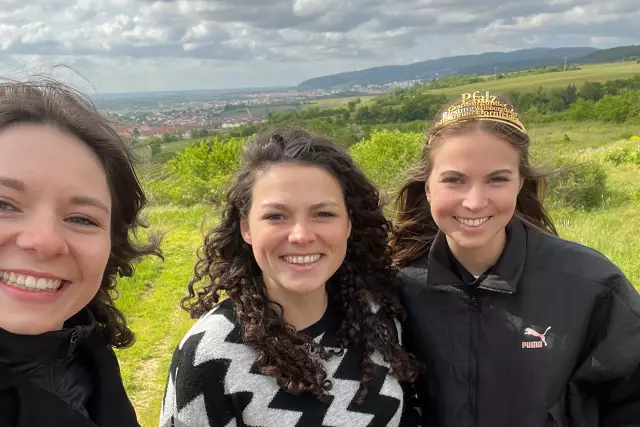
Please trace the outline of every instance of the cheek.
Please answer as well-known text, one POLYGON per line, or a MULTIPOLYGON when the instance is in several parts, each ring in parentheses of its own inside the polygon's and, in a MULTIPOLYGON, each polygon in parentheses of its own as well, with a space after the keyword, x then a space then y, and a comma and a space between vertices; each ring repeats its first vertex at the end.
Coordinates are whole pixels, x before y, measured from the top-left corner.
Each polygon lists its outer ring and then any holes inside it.
POLYGON ((499 210, 503 213, 513 213, 516 207, 518 192, 516 188, 514 191, 504 191, 497 195, 494 203, 499 210))
POLYGON ((431 193, 431 200, 430 204, 432 215, 435 217, 443 215, 452 214, 461 204, 463 199, 457 192, 446 189, 439 189, 434 189, 435 191, 431 193))
POLYGON ((94 282, 95 280, 99 284, 104 274, 111 252, 111 239, 107 236, 91 236, 93 239, 84 239, 81 245, 76 245, 75 250, 76 256, 79 261, 84 280, 94 282))
POLYGON ((253 227, 251 230, 251 245, 252 251, 257 262, 259 263, 263 260, 269 257, 276 256, 275 253, 278 247, 286 237, 283 237, 282 233, 275 229, 269 230, 264 230, 259 227, 253 227))

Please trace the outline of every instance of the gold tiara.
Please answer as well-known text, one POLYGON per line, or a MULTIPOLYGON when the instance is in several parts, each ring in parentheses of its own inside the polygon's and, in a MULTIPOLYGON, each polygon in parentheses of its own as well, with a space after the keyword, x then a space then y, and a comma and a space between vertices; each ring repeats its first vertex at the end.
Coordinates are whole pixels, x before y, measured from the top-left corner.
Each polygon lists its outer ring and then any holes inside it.
POLYGON ((506 124, 513 127, 521 132, 526 133, 526 129, 520 120, 518 114, 513 108, 497 99, 496 96, 492 95, 487 91, 483 94, 479 91, 462 93, 460 102, 452 105, 445 111, 442 114, 441 118, 434 125, 440 126, 463 119, 470 118, 485 120, 490 120, 506 124))

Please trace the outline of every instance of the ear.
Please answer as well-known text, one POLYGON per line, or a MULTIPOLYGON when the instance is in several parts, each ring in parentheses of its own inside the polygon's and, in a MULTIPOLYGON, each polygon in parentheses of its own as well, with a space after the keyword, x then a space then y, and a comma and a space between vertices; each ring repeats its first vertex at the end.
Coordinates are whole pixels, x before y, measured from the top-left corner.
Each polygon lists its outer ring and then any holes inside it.
POLYGON ((349 238, 351 233, 352 227, 352 223, 350 219, 348 221, 348 230, 347 239, 349 238))
POLYGON ((251 237, 249 229, 248 221, 246 218, 242 218, 240 222, 240 229, 243 239, 247 244, 251 245, 251 237))
POLYGON ((425 181, 425 191, 426 197, 429 203, 430 203, 431 199, 431 195, 429 187, 429 180, 425 181))
POLYGON ((519 191, 522 190, 524 184, 525 178, 521 176, 520 175, 519 181, 520 179, 519 191))

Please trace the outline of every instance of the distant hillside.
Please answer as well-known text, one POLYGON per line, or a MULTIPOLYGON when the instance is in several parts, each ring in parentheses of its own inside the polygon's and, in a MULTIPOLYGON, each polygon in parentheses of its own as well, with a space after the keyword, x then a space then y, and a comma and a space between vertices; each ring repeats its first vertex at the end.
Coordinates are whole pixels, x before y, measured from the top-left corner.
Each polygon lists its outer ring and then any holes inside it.
POLYGON ((607 49, 603 49, 589 54, 579 59, 579 63, 598 63, 619 61, 629 57, 635 57, 640 58, 640 45, 632 45, 630 46, 623 46, 607 49))
POLYGON ((565 56, 570 61, 597 52, 598 49, 587 47, 575 48, 540 48, 520 50, 511 52, 492 52, 474 55, 468 55, 449 57, 398 66, 385 66, 309 79, 299 84, 298 88, 303 90, 312 89, 327 89, 339 86, 357 84, 365 85, 370 84, 384 84, 388 82, 418 79, 425 80, 457 74, 489 74, 494 72, 495 67, 501 72, 515 71, 547 65, 556 65, 564 62, 565 56))

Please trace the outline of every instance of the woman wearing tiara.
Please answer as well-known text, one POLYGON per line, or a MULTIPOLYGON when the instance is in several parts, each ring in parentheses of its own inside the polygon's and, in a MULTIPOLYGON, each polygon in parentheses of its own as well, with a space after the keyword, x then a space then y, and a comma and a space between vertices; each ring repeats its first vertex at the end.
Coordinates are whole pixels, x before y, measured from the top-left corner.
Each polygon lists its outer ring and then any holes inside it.
POLYGON ((408 347, 427 367, 417 384, 423 408, 423 425, 445 427, 640 426, 640 296, 618 267, 597 251, 560 238, 542 203, 546 177, 529 164, 529 138, 516 110, 506 99, 477 91, 462 95, 439 116, 430 128, 420 166, 403 187, 399 195, 395 234, 392 239, 395 263, 402 268, 403 298, 408 317, 405 328, 408 347))

